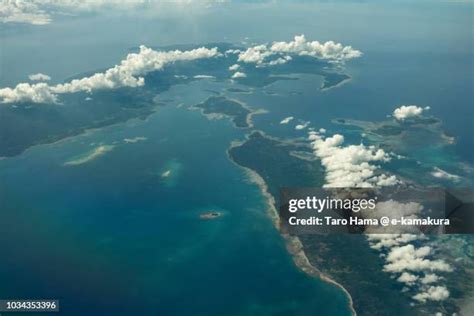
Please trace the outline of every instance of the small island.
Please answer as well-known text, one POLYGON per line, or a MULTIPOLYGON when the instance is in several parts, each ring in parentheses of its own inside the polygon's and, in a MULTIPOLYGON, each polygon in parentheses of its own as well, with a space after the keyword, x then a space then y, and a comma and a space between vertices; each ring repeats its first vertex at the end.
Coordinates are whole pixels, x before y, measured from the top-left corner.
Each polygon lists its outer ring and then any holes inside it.
POLYGON ((233 87, 226 89, 226 91, 233 93, 240 93, 245 94, 249 94, 253 91, 237 88, 231 88, 233 87))
POLYGON ((202 113, 207 116, 211 118, 215 118, 221 116, 225 116, 230 117, 235 126, 239 128, 246 128, 251 127, 250 119, 252 111, 243 104, 237 100, 229 99, 223 96, 212 96, 203 102, 198 104, 193 107, 201 109, 202 113))
POLYGON ((200 219, 205 220, 209 220, 217 218, 223 215, 221 214, 223 213, 216 211, 208 211, 210 212, 205 212, 200 214, 199 217, 200 219))

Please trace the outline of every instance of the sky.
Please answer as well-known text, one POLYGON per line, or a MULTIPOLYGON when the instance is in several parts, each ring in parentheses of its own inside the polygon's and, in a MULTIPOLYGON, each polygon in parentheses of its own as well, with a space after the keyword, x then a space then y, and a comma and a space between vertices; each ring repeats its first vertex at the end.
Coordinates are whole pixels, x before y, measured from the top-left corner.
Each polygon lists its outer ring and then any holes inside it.
POLYGON ((110 67, 133 47, 143 44, 153 46, 188 43, 231 42, 263 43, 278 40, 289 40, 296 34, 304 34, 309 38, 321 41, 333 40, 359 48, 365 52, 377 51, 388 52, 419 52, 472 54, 472 3, 461 2, 419 1, 415 3, 404 1, 367 2, 355 1, 301 1, 296 3, 284 1, 233 2, 225 1, 193 1, 189 0, 139 3, 130 0, 118 5, 113 1, 88 1, 80 6, 76 0, 56 2, 47 0, 27 2, 31 5, 25 9, 25 1, 3 1, 0 6, 0 72, 9 74, 0 76, 0 86, 13 85, 22 81, 32 72, 48 73, 54 80, 62 80, 81 72, 99 68, 110 67))

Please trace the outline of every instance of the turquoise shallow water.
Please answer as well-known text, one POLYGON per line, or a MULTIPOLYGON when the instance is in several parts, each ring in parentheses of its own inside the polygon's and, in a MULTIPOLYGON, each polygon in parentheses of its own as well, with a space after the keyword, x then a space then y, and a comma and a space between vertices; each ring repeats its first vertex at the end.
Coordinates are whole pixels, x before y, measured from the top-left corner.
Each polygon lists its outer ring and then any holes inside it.
MULTIPOLYGON (((294 265, 282 239, 266 213, 266 204, 256 185, 249 185, 245 173, 227 159, 226 150, 232 140, 242 138, 243 132, 236 129, 226 120, 210 122, 198 112, 170 105, 161 108, 146 121, 136 120, 95 131, 54 144, 34 147, 18 157, 0 161, 0 190, 2 197, 2 216, 0 242, 3 246, 0 280, 8 287, 0 286, 0 298, 59 297, 63 315, 314 315, 318 313, 334 315, 349 315, 347 299, 340 289, 306 275, 294 265), (199 218, 200 212, 219 209, 223 215, 218 219, 206 221, 199 218), (84 164, 68 165, 63 163, 79 158, 84 164), (95 155, 99 146, 106 146, 107 150, 95 155), (135 142, 125 142, 124 138, 139 139, 135 142)), ((182 93, 183 87, 177 87, 166 94, 177 104, 206 97, 201 82, 188 86, 185 98, 182 93)))

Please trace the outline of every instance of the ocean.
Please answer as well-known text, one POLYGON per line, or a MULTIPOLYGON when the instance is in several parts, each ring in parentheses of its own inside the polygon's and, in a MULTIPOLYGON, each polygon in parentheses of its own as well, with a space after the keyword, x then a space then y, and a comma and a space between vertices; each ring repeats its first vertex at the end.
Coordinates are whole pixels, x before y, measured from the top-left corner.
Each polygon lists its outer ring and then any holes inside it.
POLYGON ((267 202, 245 172, 229 161, 226 152, 232 140, 243 138, 244 131, 235 129, 228 120, 210 121, 198 112, 173 106, 182 103, 189 105, 200 98, 206 82, 200 81, 195 84, 173 88, 162 97, 175 103, 160 108, 146 120, 135 120, 93 131, 52 144, 33 147, 20 156, 0 161, 0 172, 2 199, 2 216, 0 242, 4 246, 0 268, 0 298, 59 298, 62 311, 66 315, 314 315, 315 310, 330 315, 349 315, 348 300, 342 291, 334 286, 305 274, 294 265, 282 239, 268 214, 267 202), (201 220, 199 214, 212 210, 220 211, 222 216, 212 220, 201 220), (97 147, 110 148, 97 155, 97 147))

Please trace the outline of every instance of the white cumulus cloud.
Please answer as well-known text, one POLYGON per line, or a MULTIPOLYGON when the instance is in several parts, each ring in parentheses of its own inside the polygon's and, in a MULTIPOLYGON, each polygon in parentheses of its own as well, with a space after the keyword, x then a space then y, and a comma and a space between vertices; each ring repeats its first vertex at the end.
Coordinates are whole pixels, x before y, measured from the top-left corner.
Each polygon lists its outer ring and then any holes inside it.
POLYGON ((437 282, 440 278, 440 277, 435 274, 427 274, 420 280, 422 284, 429 284, 437 282))
POLYGON ((265 58, 266 58, 272 55, 273 53, 269 50, 267 46, 262 44, 263 45, 259 45, 252 47, 251 47, 244 51, 238 54, 238 61, 240 62, 251 63, 255 63, 259 64, 263 62, 265 58))
POLYGON ((47 81, 51 80, 51 77, 47 75, 41 73, 37 73, 35 74, 31 74, 27 77, 32 81, 47 81))
POLYGON ((325 187, 368 187, 393 185, 398 183, 397 179, 394 175, 388 176, 377 172, 380 167, 370 163, 375 162, 388 162, 391 158, 384 150, 373 147, 374 146, 356 145, 343 146, 344 138, 341 134, 336 134, 330 137, 324 138, 312 130, 309 134, 309 138, 315 154, 321 161, 326 170, 326 182, 325 187))
POLYGON ((287 117, 280 121, 280 124, 287 124, 295 118, 292 116, 288 116, 290 117, 287 117))
POLYGON ((371 248, 378 250, 386 249, 403 244, 416 240, 420 238, 418 235, 412 234, 382 234, 376 233, 378 234, 368 234, 367 237, 371 248))
POLYGON ((302 122, 302 123, 295 126, 295 129, 298 130, 302 130, 306 128, 311 123, 308 121, 304 122, 302 122))
POLYGON ((414 105, 402 105, 402 106, 394 110, 393 115, 397 120, 402 121, 403 121, 409 118, 417 117, 421 115, 425 109, 421 107, 414 105))
POLYGON ((342 44, 331 41, 323 43, 316 41, 307 41, 304 35, 296 35, 293 41, 287 42, 275 42, 270 45, 263 44, 250 47, 246 50, 240 53, 238 57, 238 61, 248 63, 254 63, 258 65, 267 65, 271 66, 285 63, 292 59, 292 56, 308 56, 322 60, 337 62, 344 62, 348 60, 362 56, 361 52, 349 46, 343 46, 342 44), (273 59, 269 60, 271 56, 273 59))
POLYGON ((413 274, 405 272, 403 272, 397 279, 398 282, 404 283, 408 285, 412 285, 417 281, 419 277, 413 274))
POLYGON ((244 73, 242 72, 238 72, 238 71, 234 73, 231 78, 234 79, 240 78, 244 78, 248 76, 244 73))
POLYGON ((230 72, 231 71, 237 71, 240 67, 240 65, 238 64, 234 64, 228 68, 230 72))
POLYGON ((414 299, 418 301, 424 303, 429 300, 434 301, 442 301, 448 298, 450 294, 448 290, 445 286, 430 286, 424 291, 417 294, 413 296, 413 300, 414 299))
POLYGON ((279 65, 287 63, 287 62, 292 60, 292 57, 290 56, 283 56, 285 57, 280 57, 274 60, 269 61, 268 64, 270 66, 279 65))
POLYGON ((197 79, 214 79, 215 77, 211 75, 196 75, 192 78, 197 79))
MULTIPOLYGON (((403 203, 390 199, 385 201, 379 201, 376 205, 375 209, 366 209, 361 211, 361 214, 366 217, 379 219, 383 217, 388 217, 392 219, 397 219, 401 220, 402 217, 407 218, 418 218, 418 216, 424 208, 423 205, 416 202, 409 202, 403 203)), ((393 228, 381 226, 376 227, 368 227, 366 231, 368 234, 390 232, 393 228)), ((412 227, 400 227, 399 225, 398 229, 402 230, 405 234, 403 234, 399 237, 407 238, 412 234, 407 234, 405 233, 416 233, 420 232, 412 227)))
POLYGON ((52 92, 51 88, 48 84, 44 83, 28 84, 30 83, 19 83, 16 87, 12 88, 6 88, 0 89, 0 94, 1 102, 4 103, 29 102, 38 103, 55 103, 57 100, 57 96, 52 92))
POLYGON ((271 52, 286 53, 311 56, 319 59, 332 60, 338 60, 343 61, 359 57, 363 54, 359 51, 354 49, 350 46, 343 46, 342 44, 329 41, 322 43, 315 41, 307 41, 304 35, 294 36, 294 40, 289 42, 274 42, 271 48, 271 52))
POLYGON ((49 103, 57 101, 57 94, 69 93, 73 93, 81 91, 91 92, 99 89, 112 89, 122 87, 134 87, 143 86, 145 82, 143 76, 150 72, 160 70, 167 65, 182 61, 189 61, 220 56, 216 47, 210 49, 203 47, 187 51, 173 50, 175 51, 157 51, 142 45, 138 53, 131 53, 119 64, 101 73, 97 73, 91 76, 73 80, 67 83, 50 86, 44 83, 31 84, 27 83, 21 83, 13 88, 6 88, 0 89, 0 99, 2 103, 22 102, 49 103))
MULTIPOLYGON (((432 247, 427 246, 417 247, 409 242, 415 241, 422 242, 426 237, 422 235, 408 234, 368 234, 367 238, 371 247, 379 251, 388 250, 387 254, 382 256, 386 262, 383 269, 384 271, 398 276, 397 281, 405 284, 411 287, 416 293, 412 298, 420 303, 425 303, 429 300, 436 301, 446 300, 449 296, 449 292, 445 286, 437 283, 443 279, 434 272, 445 273, 453 271, 453 267, 443 260, 437 260, 433 259, 434 253, 432 247)), ((412 205, 412 211, 417 208, 412 205)), ((402 213, 411 213, 408 211, 402 211, 402 213)))
POLYGON ((452 271, 452 267, 443 260, 431 260, 424 258, 431 254, 431 247, 427 246, 417 248, 413 245, 410 244, 398 247, 393 247, 387 255, 386 259, 388 263, 384 266, 384 270, 388 272, 419 271, 439 271, 448 272, 452 271))

